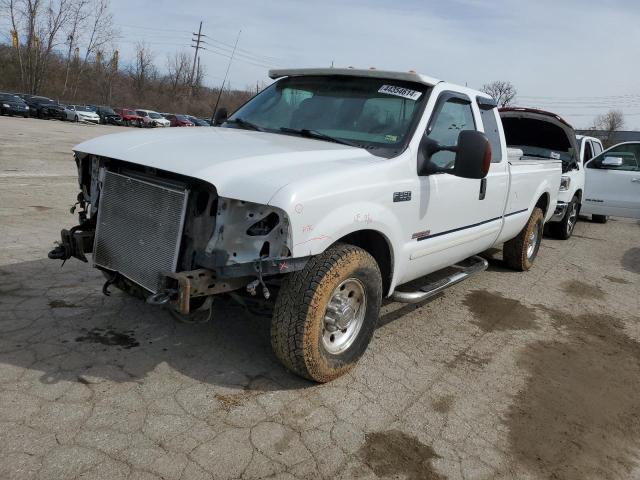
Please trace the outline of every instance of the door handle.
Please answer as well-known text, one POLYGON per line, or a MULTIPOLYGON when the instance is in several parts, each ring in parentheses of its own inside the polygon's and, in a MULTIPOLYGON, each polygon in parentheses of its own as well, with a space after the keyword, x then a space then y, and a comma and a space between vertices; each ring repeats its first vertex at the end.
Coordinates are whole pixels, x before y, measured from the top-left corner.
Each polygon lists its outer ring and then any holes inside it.
POLYGON ((479 200, 484 200, 486 195, 486 191, 487 181, 486 177, 481 179, 479 196, 479 200))

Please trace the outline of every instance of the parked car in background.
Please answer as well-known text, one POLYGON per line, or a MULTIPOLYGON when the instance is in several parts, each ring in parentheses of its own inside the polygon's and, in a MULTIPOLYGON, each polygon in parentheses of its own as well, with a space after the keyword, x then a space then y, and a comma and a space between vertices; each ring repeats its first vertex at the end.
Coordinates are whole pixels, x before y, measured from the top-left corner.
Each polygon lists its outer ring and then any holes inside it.
POLYGON ((179 114, 168 114, 164 117, 170 122, 170 127, 183 127, 192 126, 196 125, 185 115, 179 114))
POLYGON ((143 126, 150 127, 170 127, 170 122, 159 113, 154 111, 148 110, 136 109, 136 112, 142 119, 143 126))
POLYGON ((606 223, 608 216, 615 216, 640 219, 640 142, 626 142, 614 146, 606 150, 587 162, 585 170, 586 174, 585 199, 582 214, 591 215, 594 222, 606 223))
POLYGON ((134 109, 122 108, 117 108, 113 110, 122 118, 122 119, 125 126, 132 126, 143 127, 143 120, 141 116, 137 114, 134 109))
POLYGON ((78 105, 67 105, 64 110, 65 115, 65 119, 70 121, 79 122, 99 123, 100 119, 97 113, 96 113, 86 106, 78 105))
POLYGON ((45 119, 55 119, 64 120, 65 118, 64 107, 54 100, 46 97, 25 95, 22 97, 29 107, 29 112, 30 116, 45 119))
POLYGON ((48 257, 63 260, 74 256, 87 262, 86 253, 92 253, 92 262, 107 278, 103 291, 113 285, 154 305, 164 305, 186 321, 209 315, 214 295, 232 292, 239 303, 256 302, 273 309, 270 338, 276 355, 287 368, 308 379, 324 383, 348 372, 364 353, 375 331, 383 296, 405 303, 421 302, 488 267, 488 261, 477 254, 502 243, 505 264, 519 271, 530 270, 540 250, 544 222, 554 214, 561 174, 561 160, 523 156, 521 150, 508 151, 495 101, 482 92, 414 73, 331 68, 270 71, 274 83, 239 109, 216 131, 139 132, 95 138, 74 147, 80 186, 79 225, 62 232, 62 239, 48 257), (442 277, 418 288, 407 283, 440 269, 442 277))
POLYGON ((122 118, 119 114, 114 111, 114 109, 108 106, 96 106, 94 112, 99 116, 99 120, 101 124, 123 125, 124 123, 122 118))
POLYGON ((21 98, 13 94, 0 92, 0 115, 13 115, 27 117, 29 116, 29 108, 26 102, 21 98))
POLYGON ((191 121, 194 125, 195 126, 210 126, 210 125, 207 121, 193 116, 187 115, 187 119, 191 121))
POLYGON ((546 231, 556 238, 565 239, 570 238, 576 225, 583 197, 585 179, 584 168, 581 159, 575 132, 572 126, 556 114, 536 109, 526 108, 501 108, 500 113, 508 147, 521 149, 527 157, 539 160, 553 160, 562 162, 562 175, 558 195, 558 201, 552 218, 547 222, 546 231))

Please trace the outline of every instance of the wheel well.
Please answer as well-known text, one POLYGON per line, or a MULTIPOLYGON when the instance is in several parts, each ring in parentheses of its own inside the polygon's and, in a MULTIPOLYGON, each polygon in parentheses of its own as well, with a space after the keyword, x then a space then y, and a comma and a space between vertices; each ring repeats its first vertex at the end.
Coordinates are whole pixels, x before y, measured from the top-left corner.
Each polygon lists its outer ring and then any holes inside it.
POLYGON ((549 195, 548 193, 544 193, 538 200, 535 206, 541 208, 545 217, 547 213, 549 205, 549 195))
POLYGON ((381 272, 384 296, 388 293, 391 283, 393 271, 393 254, 389 243, 386 237, 378 231, 372 230, 360 230, 349 234, 339 239, 336 243, 346 243, 360 247, 369 253, 377 262, 381 272))
POLYGON ((582 199, 582 190, 577 190, 575 194, 575 196, 577 196, 580 203, 581 203, 582 199))

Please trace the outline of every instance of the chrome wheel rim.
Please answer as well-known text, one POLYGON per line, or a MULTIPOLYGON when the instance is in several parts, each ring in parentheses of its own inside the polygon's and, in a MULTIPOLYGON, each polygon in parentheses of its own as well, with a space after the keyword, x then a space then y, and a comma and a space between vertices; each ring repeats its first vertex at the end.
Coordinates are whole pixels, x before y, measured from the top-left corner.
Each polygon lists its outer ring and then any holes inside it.
POLYGON ((527 250, 527 257, 530 261, 533 258, 537 250, 537 245, 539 241, 540 237, 540 226, 538 222, 535 226, 529 236, 527 250))
POLYGON ((339 284, 334 290, 325 311, 322 336, 322 343, 327 352, 334 354, 339 354, 345 351, 353 344, 359 333, 363 324, 366 311, 366 299, 365 288, 361 281, 355 278, 348 278, 339 284))
POLYGON ((567 221, 567 234, 571 234, 574 228, 577 221, 578 214, 577 213, 577 207, 575 203, 571 203, 567 221))

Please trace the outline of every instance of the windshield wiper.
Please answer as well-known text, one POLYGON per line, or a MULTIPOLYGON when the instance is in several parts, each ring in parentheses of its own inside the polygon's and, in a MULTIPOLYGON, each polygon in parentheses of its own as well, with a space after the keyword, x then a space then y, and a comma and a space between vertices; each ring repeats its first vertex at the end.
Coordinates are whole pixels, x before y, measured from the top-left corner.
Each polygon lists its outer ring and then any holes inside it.
POLYGON ((241 118, 237 118, 233 119, 227 120, 224 123, 235 124, 243 128, 262 132, 266 131, 263 128, 253 123, 248 121, 241 118))
POLYGON ((296 129, 285 127, 281 127, 279 130, 284 133, 288 133, 300 135, 305 137, 310 138, 318 139, 340 144, 359 148, 363 148, 362 146, 351 142, 330 136, 315 130, 307 129, 296 129))

